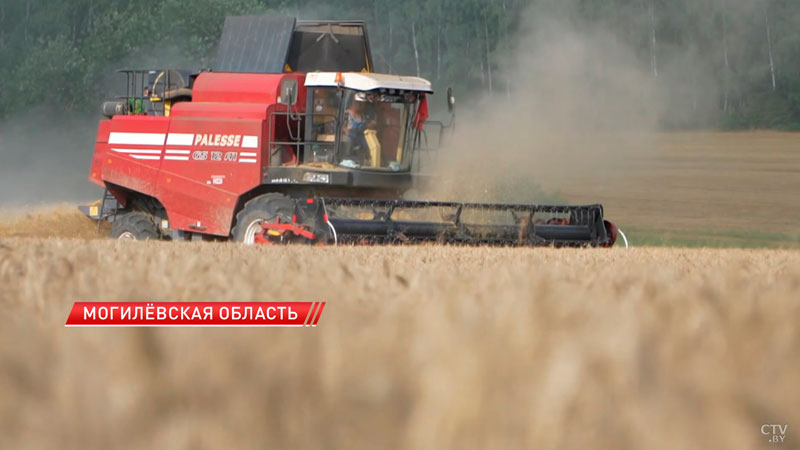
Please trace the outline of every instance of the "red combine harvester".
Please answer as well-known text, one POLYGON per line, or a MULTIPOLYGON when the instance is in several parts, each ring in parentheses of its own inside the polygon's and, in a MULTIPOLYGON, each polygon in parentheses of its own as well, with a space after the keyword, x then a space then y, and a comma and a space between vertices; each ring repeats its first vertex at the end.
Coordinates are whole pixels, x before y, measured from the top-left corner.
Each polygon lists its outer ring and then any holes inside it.
MULTIPOLYGON (((616 241, 617 227, 603 219, 602 205, 566 206, 455 203, 402 200, 402 195, 418 182, 418 154, 426 139, 427 97, 434 93, 429 82, 421 78, 373 73, 366 28, 362 22, 314 22, 272 17, 228 17, 213 70, 196 73, 178 70, 123 70, 127 78, 127 94, 102 106, 107 119, 100 122, 89 179, 105 189, 103 200, 80 209, 93 219, 112 221, 111 237, 123 239, 161 239, 184 240, 232 239, 246 243, 400 243, 429 242, 507 245, 610 246, 616 241)), ((448 125, 427 121, 428 128, 437 128, 440 139, 448 125)), ((448 106, 452 113, 454 100, 448 89, 448 106)))

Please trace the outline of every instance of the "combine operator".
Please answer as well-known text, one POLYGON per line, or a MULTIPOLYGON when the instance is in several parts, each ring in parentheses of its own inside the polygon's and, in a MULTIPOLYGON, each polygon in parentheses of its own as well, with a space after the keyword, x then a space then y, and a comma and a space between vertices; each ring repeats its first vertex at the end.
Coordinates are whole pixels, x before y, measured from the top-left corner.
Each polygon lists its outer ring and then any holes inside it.
POLYGON ((352 167, 364 166, 379 167, 381 147, 377 135, 377 123, 374 105, 374 96, 363 92, 359 92, 352 96, 346 112, 344 133, 349 142, 349 148, 345 153, 346 159, 342 161, 342 165, 352 167))

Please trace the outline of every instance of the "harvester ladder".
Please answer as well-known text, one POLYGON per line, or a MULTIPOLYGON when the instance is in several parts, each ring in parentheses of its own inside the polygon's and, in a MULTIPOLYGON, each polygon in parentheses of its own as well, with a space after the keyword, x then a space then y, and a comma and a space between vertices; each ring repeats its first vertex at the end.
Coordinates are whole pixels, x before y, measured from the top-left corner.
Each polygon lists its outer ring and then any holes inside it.
MULTIPOLYGON (((99 212, 99 218, 103 219, 107 217, 105 214, 106 208, 106 203, 114 202, 115 206, 114 209, 112 223, 116 218, 118 208, 118 204, 116 199, 110 191, 106 188, 102 197, 99 212)), ((100 232, 100 225, 103 220, 97 220, 97 231, 100 232)))

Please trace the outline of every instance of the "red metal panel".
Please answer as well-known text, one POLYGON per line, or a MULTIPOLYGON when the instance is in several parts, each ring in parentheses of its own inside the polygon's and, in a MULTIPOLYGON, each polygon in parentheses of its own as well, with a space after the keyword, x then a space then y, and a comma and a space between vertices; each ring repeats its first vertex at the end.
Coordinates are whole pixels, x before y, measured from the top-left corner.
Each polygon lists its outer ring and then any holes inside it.
POLYGON ((101 143, 107 143, 109 134, 112 130, 112 120, 100 120, 98 127, 98 131, 96 139, 96 142, 101 143))
POLYGON ((154 126, 156 127, 161 126, 169 121, 169 117, 159 116, 135 115, 116 115, 111 120, 111 129, 108 131, 119 131, 119 127, 125 127, 130 130, 135 131, 148 132, 152 132, 154 126))
POLYGON ((160 194, 159 199, 166 208, 171 228, 222 236, 228 236, 230 232, 230 226, 238 196, 212 186, 206 186, 187 176, 174 174, 167 172, 160 172, 158 182, 160 194))
POLYGON ((107 144, 112 122, 109 120, 101 120, 98 126, 98 131, 96 139, 95 151, 94 151, 90 169, 89 180, 94 183, 104 188, 104 183, 101 176, 102 172, 103 164, 105 157, 105 151, 108 146, 100 144, 107 144))
POLYGON ((169 124, 169 118, 145 116, 115 116, 109 124, 101 123, 98 133, 95 156, 99 158, 99 167, 93 166, 93 170, 99 168, 103 182, 112 183, 151 196, 155 195, 155 183, 162 159, 164 143, 169 124))
POLYGON ((264 145, 261 131, 264 120, 236 119, 214 119, 187 117, 173 117, 165 147, 164 159, 158 181, 157 196, 167 210, 172 228, 225 236, 229 234, 237 197, 261 184, 261 177, 264 145))
POLYGON ((103 181, 127 188, 133 191, 142 193, 151 196, 155 196, 156 179, 158 172, 158 161, 148 161, 144 162, 132 161, 126 156, 119 156, 112 154, 106 154, 104 160, 101 174, 103 181))
POLYGON ((278 121, 279 126, 269 127, 272 111, 286 111, 286 106, 276 104, 282 79, 291 78, 298 82, 297 103, 291 110, 299 113, 305 110, 306 89, 303 85, 305 74, 248 74, 202 73, 194 83, 192 102, 177 102, 172 108, 170 117, 148 116, 119 116, 100 122, 90 176, 90 180, 98 184, 111 183, 157 198, 167 210, 171 228, 223 236, 228 236, 239 196, 260 185, 264 168, 269 162, 266 146, 270 129, 281 140, 289 139, 285 120, 278 121))
POLYGON ((264 120, 266 117, 266 110, 268 105, 259 103, 209 103, 181 102, 174 105, 171 110, 171 118, 183 117, 204 118, 230 118, 243 119, 264 120))
POLYGON ((208 72, 199 74, 193 85, 192 94, 194 103, 211 102, 242 103, 255 103, 272 104, 277 103, 277 98, 280 94, 280 86, 283 79, 292 78, 298 81, 298 95, 305 90, 303 86, 305 75, 300 73, 276 74, 223 73, 208 72))

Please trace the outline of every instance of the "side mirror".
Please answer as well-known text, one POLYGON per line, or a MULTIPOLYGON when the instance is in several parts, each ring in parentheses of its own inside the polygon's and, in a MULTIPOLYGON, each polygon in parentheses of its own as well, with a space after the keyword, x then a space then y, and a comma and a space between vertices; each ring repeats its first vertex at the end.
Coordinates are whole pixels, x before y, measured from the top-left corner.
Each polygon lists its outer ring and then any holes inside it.
POLYGON ((293 79, 284 79, 281 84, 280 95, 278 102, 282 104, 290 106, 295 104, 297 100, 297 87, 298 89, 297 81, 293 79))
POLYGON ((447 88, 447 98, 448 110, 451 115, 454 111, 455 103, 455 96, 454 98, 452 87, 447 88))

